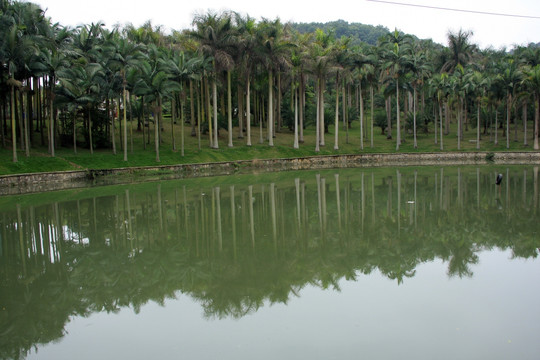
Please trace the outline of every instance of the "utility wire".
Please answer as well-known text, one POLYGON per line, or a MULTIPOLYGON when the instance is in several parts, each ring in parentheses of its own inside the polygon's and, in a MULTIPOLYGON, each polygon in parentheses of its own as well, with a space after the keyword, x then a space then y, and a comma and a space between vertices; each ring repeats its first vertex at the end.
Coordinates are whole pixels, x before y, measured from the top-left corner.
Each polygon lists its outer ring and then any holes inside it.
POLYGON ((407 3, 403 3, 391 1, 381 0, 365 0, 367 1, 381 3, 397 5, 425 8, 432 9, 448 11, 461 12, 478 14, 487 15, 498 16, 513 17, 535 19, 540 19, 540 16, 532 16, 513 14, 502 13, 498 13, 482 11, 469 10, 461 9, 440 7, 424 5, 407 3))

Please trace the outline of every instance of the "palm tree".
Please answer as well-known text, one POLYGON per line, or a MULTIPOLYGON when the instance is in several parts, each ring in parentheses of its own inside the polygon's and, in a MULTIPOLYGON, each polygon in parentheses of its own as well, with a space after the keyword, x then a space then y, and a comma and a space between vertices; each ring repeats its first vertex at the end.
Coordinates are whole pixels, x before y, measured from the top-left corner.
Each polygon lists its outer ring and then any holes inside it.
POLYGON ((264 19, 257 28, 258 46, 256 50, 257 56, 266 69, 268 77, 268 136, 269 146, 274 146, 273 140, 274 132, 274 105, 273 101, 274 83, 274 72, 280 68, 286 68, 290 66, 289 51, 293 44, 287 41, 286 36, 286 29, 279 19, 271 21, 264 19))
POLYGON ((396 99, 397 132, 396 145, 396 151, 398 151, 401 144, 401 131, 400 116, 399 95, 400 81, 404 79, 409 70, 411 63, 409 56, 411 53, 412 49, 409 45, 409 37, 403 36, 396 29, 394 32, 387 35, 382 44, 386 46, 381 55, 383 62, 383 69, 385 69, 385 81, 391 80, 395 83, 396 99))
POLYGON ((506 93, 506 132, 505 130, 506 138, 506 144, 508 150, 510 146, 510 116, 512 104, 512 101, 516 92, 516 90, 520 84, 522 80, 522 75, 514 59, 508 59, 506 62, 502 63, 503 68, 501 72, 499 73, 500 81, 506 93))
POLYGON ((459 64, 464 67, 471 61, 476 50, 476 46, 470 43, 470 39, 473 35, 473 31, 465 31, 461 29, 456 33, 450 31, 448 34, 448 47, 446 51, 448 51, 449 58, 443 65, 441 71, 451 73, 453 73, 459 64))
POLYGON ((123 143, 124 161, 128 161, 127 150, 127 105, 126 95, 128 83, 126 75, 130 68, 136 67, 143 57, 141 45, 140 45, 129 40, 128 38, 122 37, 115 31, 114 31, 110 41, 105 46, 110 54, 109 57, 107 67, 116 70, 121 80, 123 101, 123 143))
POLYGON ((212 82, 214 117, 214 136, 213 147, 218 149, 217 130, 218 132, 217 109, 217 86, 216 82, 217 76, 221 71, 226 71, 227 75, 228 103, 228 119, 229 147, 232 147, 232 116, 231 93, 231 72, 234 66, 234 59, 233 54, 235 49, 233 20, 231 13, 225 13, 219 16, 214 14, 209 14, 196 17, 193 22, 197 29, 189 34, 199 41, 201 45, 200 50, 205 54, 213 57, 214 65, 214 74, 216 78, 212 82))
POLYGON ((533 146, 534 150, 540 150, 539 143, 539 136, 540 114, 540 65, 535 66, 525 71, 525 76, 524 83, 529 90, 533 93, 535 102, 534 133, 533 146))

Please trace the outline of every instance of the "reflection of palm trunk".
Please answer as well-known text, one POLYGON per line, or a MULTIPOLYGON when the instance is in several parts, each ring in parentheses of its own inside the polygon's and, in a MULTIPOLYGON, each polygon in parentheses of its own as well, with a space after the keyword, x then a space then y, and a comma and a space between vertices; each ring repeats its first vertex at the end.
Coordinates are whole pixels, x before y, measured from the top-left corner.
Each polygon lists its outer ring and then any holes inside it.
POLYGON ((157 200, 158 210, 159 218, 160 228, 162 231, 164 227, 163 214, 162 203, 161 198, 162 200, 161 193, 161 186, 162 185, 158 184, 157 195, 157 200))
POLYGON ((326 192, 326 179, 321 177, 322 202, 322 209, 323 221, 323 225, 324 235, 326 235, 327 223, 327 211, 326 192))
POLYGON ((255 240, 254 221, 254 217, 253 204, 254 200, 253 195, 253 186, 249 185, 248 189, 249 205, 250 229, 251 239, 252 243, 252 247, 254 250, 255 246, 255 240))
POLYGON ((317 174, 316 177, 317 186, 318 202, 319 221, 321 236, 323 232, 322 210, 322 203, 321 184, 321 179, 320 174, 317 174))
POLYGON ((524 169, 523 174, 523 197, 522 201, 523 203, 523 207, 526 208, 527 196, 527 169, 524 169))
POLYGON ((295 178, 295 188, 296 192, 297 212, 297 221, 299 232, 301 228, 301 217, 300 198, 300 180, 299 178, 295 178))
POLYGON ((236 260, 237 256, 237 252, 236 243, 237 240, 236 235, 236 224, 235 203, 235 195, 234 186, 230 186, 230 199, 231 211, 232 219, 231 217, 232 225, 233 249, 234 253, 234 259, 236 260))
POLYGON ((188 225, 189 223, 188 214, 187 199, 186 188, 184 184, 183 189, 183 194, 184 214, 184 235, 186 239, 189 239, 189 229, 188 225))
POLYGON ((480 170, 479 168, 475 169, 477 170, 477 206, 479 209, 480 205, 480 174, 480 170))
POLYGON ((400 223, 401 215, 401 174, 398 169, 397 172, 397 211, 398 231, 398 235, 400 234, 401 226, 401 221, 400 223))
POLYGON ((17 216, 17 231, 19 234, 20 256, 20 257, 22 261, 24 278, 26 279, 27 275, 26 260, 26 255, 27 253, 23 235, 22 218, 21 213, 21 209, 20 204, 16 204, 17 216))
POLYGON ((361 182, 361 222, 362 234, 364 231, 365 211, 365 202, 364 183, 364 174, 362 171, 361 182))
POLYGON ((337 210, 338 222, 338 226, 341 233, 341 222, 342 224, 341 218, 341 214, 340 195, 339 176, 339 174, 335 174, 334 177, 335 177, 336 185, 336 202, 337 210))
POLYGON ((533 170, 533 174, 534 181, 533 179, 534 195, 534 211, 535 215, 537 213, 538 201, 538 179, 539 167, 537 166, 535 166, 533 170))
POLYGON ((130 197, 129 190, 126 189, 125 191, 126 203, 127 208, 128 228, 128 240, 132 240, 133 238, 132 227, 131 214, 130 197))
POLYGON ((375 225, 375 216, 376 212, 375 207, 375 193, 374 178, 374 174, 372 171, 371 176, 371 183, 372 201, 372 225, 375 225))
POLYGON ((275 250, 277 251, 277 225, 276 214, 275 193, 275 184, 271 182, 270 187, 270 202, 271 208, 272 228, 273 238, 275 250))
POLYGON ((219 186, 214 188, 215 193, 216 205, 217 219, 216 217, 217 223, 217 229, 218 243, 218 247, 220 251, 223 249, 222 228, 221 213, 220 194, 220 190, 219 186))

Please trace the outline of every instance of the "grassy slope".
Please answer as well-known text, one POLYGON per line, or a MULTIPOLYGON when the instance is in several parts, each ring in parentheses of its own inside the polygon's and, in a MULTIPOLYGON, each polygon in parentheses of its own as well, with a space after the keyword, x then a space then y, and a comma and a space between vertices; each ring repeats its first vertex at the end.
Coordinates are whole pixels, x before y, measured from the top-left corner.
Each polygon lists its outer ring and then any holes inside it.
MULTIPOLYGON (((269 147, 267 141, 263 144, 259 144, 259 127, 252 128, 252 147, 246 146, 246 139, 238 139, 238 129, 234 128, 233 147, 227 148, 227 131, 220 130, 219 149, 209 149, 208 136, 204 135, 201 141, 201 150, 198 150, 198 139, 190 136, 190 127, 185 127, 185 156, 181 157, 181 134, 179 125, 175 125, 176 152, 172 150, 172 138, 170 128, 170 121, 166 120, 160 152, 160 160, 157 164, 152 135, 150 144, 144 150, 142 133, 133 132, 133 153, 128 143, 128 162, 123 162, 123 152, 120 148, 119 134, 117 144, 118 150, 115 156, 110 149, 95 151, 92 156, 88 150, 79 146, 76 155, 72 148, 61 148, 57 150, 55 159, 49 156, 46 148, 33 148, 30 157, 26 157, 24 151, 18 151, 18 163, 12 163, 12 150, 8 147, 0 150, 0 175, 39 172, 87 169, 99 169, 193 163, 200 163, 252 159, 281 158, 303 157, 317 155, 374 153, 396 153, 396 140, 387 140, 378 127, 374 129, 374 147, 370 148, 369 132, 368 128, 368 138, 364 140, 364 150, 360 149, 360 131, 356 122, 349 132, 349 141, 346 143, 346 133, 341 126, 339 132, 339 150, 334 150, 334 126, 330 125, 330 133, 325 136, 325 145, 319 153, 315 152, 315 132, 312 127, 305 130, 305 142, 297 149, 293 149, 293 134, 286 129, 274 139, 275 147, 269 147)), ((412 134, 405 134, 403 143, 400 148, 399 153, 432 152, 440 152, 439 145, 434 145, 434 133, 418 134, 418 149, 414 149, 412 134)), ((499 144, 495 146, 488 135, 483 136, 480 151, 506 151, 506 139, 502 137, 502 130, 499 130, 499 144)), ((513 141, 515 133, 511 130, 510 151, 532 151, 532 131, 529 130, 529 147, 523 147, 523 131, 518 131, 518 142, 513 141)), ((476 143, 471 141, 476 139, 476 129, 469 129, 462 142, 461 151, 476 151, 476 143)), ((444 137, 444 152, 458 151, 456 132, 453 128, 449 135, 444 137)), ((38 135, 34 135, 37 143, 38 135)), ((395 139, 395 129, 393 133, 395 139)))

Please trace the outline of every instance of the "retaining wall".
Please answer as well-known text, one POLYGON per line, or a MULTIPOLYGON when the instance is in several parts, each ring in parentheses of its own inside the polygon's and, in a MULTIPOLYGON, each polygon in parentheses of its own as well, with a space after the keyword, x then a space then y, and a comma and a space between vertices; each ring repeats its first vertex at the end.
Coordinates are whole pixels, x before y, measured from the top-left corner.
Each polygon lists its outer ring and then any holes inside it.
POLYGON ((0 176, 0 195, 10 195, 84 187, 94 185, 99 185, 129 183, 134 179, 144 178, 171 179, 223 175, 238 173, 278 171, 361 167, 400 166, 419 165, 423 166, 444 165, 475 165, 492 163, 497 164, 540 164, 540 152, 502 152, 498 153, 476 152, 462 152, 458 153, 380 154, 365 154, 320 156, 284 159, 260 159, 213 163, 168 165, 160 166, 98 170, 90 170, 24 174, 0 176))

